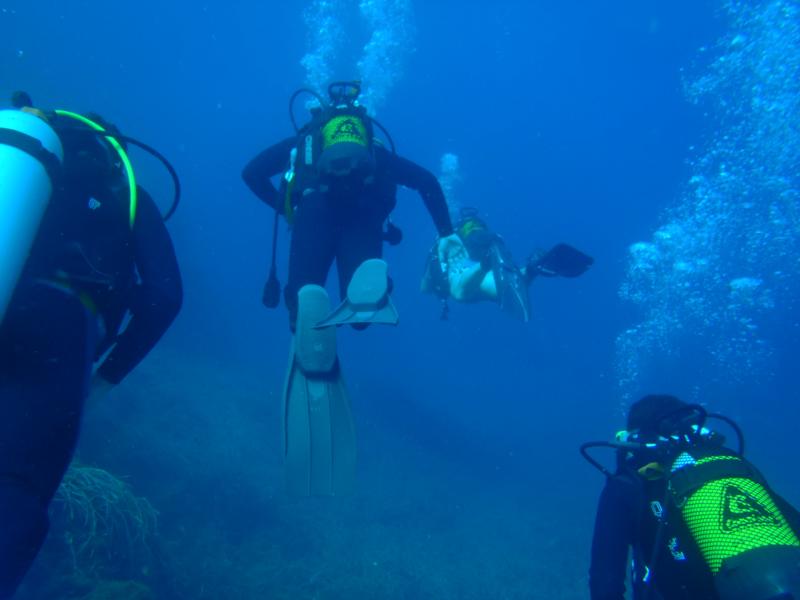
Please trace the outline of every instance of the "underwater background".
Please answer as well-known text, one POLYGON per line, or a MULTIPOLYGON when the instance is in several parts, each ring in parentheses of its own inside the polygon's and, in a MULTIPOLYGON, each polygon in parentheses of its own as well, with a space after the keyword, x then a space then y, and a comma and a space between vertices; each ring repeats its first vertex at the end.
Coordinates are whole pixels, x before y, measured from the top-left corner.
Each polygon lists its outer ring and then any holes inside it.
MULTIPOLYGON (((52 507, 52 534, 18 598, 310 598, 517 599, 586 597, 589 544, 602 477, 581 459, 576 448, 585 440, 610 438, 623 426, 625 406, 644 393, 672 393, 737 419, 747 435, 748 454, 782 496, 800 503, 797 428, 800 260, 800 6, 791 0, 635 0, 578 2, 353 0, 110 3, 93 0, 0 0, 0 96, 24 88, 39 106, 97 112, 170 158, 182 178, 184 199, 170 226, 184 277, 185 308, 162 342, 103 405, 87 411, 76 461, 52 507), (418 291, 425 260, 436 233, 419 197, 403 189, 393 219, 406 235, 401 246, 386 248, 400 326, 338 331, 339 354, 351 397, 359 444, 359 490, 353 497, 296 499, 285 495, 281 459, 280 400, 290 341, 286 309, 266 310, 259 301, 269 265, 272 213, 245 188, 239 172, 258 151, 291 133, 287 99, 297 87, 363 78, 366 103, 391 133, 401 154, 441 175, 452 207, 476 206, 521 261, 535 248, 566 241, 595 257, 595 266, 578 280, 538 280, 532 285, 533 320, 522 325, 491 305, 451 305, 450 319, 441 321, 438 301, 418 291)), ((166 210, 172 189, 158 162, 133 151, 137 176, 166 210)), ((288 231, 280 228, 279 273, 285 281, 288 231)))

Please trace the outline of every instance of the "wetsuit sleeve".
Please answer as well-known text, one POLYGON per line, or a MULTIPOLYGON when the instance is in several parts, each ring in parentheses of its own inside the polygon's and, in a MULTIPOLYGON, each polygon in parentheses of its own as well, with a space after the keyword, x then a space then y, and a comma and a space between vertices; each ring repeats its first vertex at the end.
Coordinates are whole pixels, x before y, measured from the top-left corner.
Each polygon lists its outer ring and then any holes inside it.
POLYGON ((151 197, 139 187, 139 203, 133 235, 135 262, 140 281, 132 290, 128 305, 131 317, 126 327, 119 335, 111 352, 98 370, 98 374, 110 382, 116 384, 129 374, 150 351, 170 326, 180 310, 183 297, 181 277, 172 242, 161 216, 151 197))
POLYGON ((396 183, 414 190, 420 194, 440 236, 444 237, 453 233, 453 226, 450 218, 449 211, 442 189, 437 179, 431 172, 416 164, 384 149, 376 149, 379 154, 379 160, 387 165, 387 169, 390 175, 396 183))
POLYGON ((242 173, 242 177, 245 183, 256 196, 270 206, 282 208, 279 191, 272 183, 271 178, 285 171, 289 163, 290 154, 295 142, 295 138, 288 138, 261 152, 246 165, 242 173))
POLYGON ((628 553, 634 538, 636 509, 633 505, 634 499, 630 489, 617 476, 608 480, 601 494, 598 504, 592 544, 589 580, 591 600, 624 600, 628 553))

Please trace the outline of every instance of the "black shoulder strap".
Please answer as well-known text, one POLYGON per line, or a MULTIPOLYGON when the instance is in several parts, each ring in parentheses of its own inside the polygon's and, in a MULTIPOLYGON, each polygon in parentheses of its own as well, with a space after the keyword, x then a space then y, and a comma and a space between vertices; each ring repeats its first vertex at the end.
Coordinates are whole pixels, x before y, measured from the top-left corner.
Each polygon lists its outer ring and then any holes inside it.
POLYGON ((734 477, 750 479, 764 484, 763 477, 748 461, 737 458, 724 458, 700 464, 683 467, 674 472, 669 479, 669 485, 673 498, 679 502, 686 498, 699 488, 709 482, 720 479, 734 477))
POLYGON ((620 469, 613 477, 618 481, 630 487, 635 497, 633 504, 636 508, 634 538, 643 542, 634 544, 632 549, 633 557, 632 570, 634 594, 634 598, 648 600, 657 600, 661 597, 656 587, 655 581, 656 577, 655 568, 658 562, 663 540, 668 526, 668 515, 664 512, 659 518, 653 511, 653 504, 657 501, 663 508, 666 499, 649 492, 647 488, 647 482, 633 469, 629 467, 620 469), (649 515, 650 519, 645 518, 649 515))
POLYGON ((61 164, 57 156, 53 153, 46 149, 40 140, 36 138, 16 130, 5 128, 0 128, 0 143, 14 147, 28 154, 40 162, 45 169, 53 185, 55 185, 61 171, 61 164))

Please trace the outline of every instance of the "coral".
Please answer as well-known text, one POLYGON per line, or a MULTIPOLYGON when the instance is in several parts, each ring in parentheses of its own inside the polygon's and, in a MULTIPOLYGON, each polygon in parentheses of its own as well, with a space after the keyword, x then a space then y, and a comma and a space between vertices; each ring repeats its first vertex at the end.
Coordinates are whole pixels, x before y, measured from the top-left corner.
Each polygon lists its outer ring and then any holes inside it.
POLYGON ((61 527, 63 539, 69 551, 74 571, 90 574, 106 570, 112 563, 116 571, 121 564, 126 564, 130 571, 147 571, 145 566, 150 560, 150 543, 157 530, 157 512, 147 499, 135 496, 129 485, 105 470, 74 463, 67 472, 55 497, 51 510, 54 522, 61 527))

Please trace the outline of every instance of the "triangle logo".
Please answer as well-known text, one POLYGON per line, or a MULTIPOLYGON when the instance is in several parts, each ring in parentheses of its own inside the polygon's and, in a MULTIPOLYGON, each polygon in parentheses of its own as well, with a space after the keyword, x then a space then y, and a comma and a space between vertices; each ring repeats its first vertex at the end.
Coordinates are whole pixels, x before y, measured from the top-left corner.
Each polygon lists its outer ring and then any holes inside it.
POLYGON ((341 137, 350 138, 355 138, 360 140, 364 139, 362 135, 353 119, 344 119, 338 124, 333 136, 334 140, 341 137))
POLYGON ((726 485, 723 494, 722 529, 727 532, 753 525, 781 526, 779 515, 774 512, 752 494, 735 485, 726 485))

